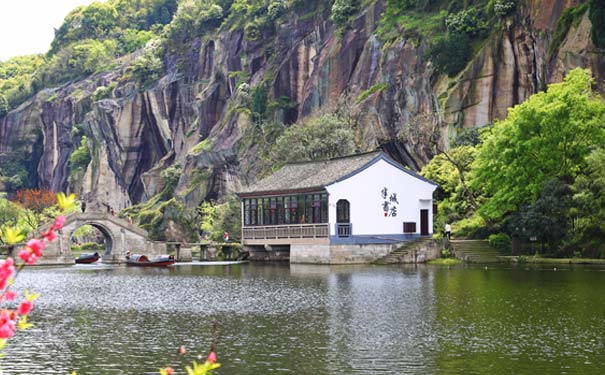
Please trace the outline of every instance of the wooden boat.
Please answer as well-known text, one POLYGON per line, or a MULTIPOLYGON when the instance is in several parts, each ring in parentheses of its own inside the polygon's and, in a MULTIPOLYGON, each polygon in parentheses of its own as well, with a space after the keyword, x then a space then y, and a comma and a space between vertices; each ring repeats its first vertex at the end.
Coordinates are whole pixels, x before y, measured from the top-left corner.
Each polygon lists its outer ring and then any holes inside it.
POLYGON ((172 265, 175 263, 175 259, 173 255, 161 255, 154 258, 150 260, 146 255, 135 254, 128 257, 126 261, 127 266, 152 267, 164 267, 172 265))
POLYGON ((79 257, 75 259, 75 262, 79 264, 88 264, 93 263, 99 260, 100 258, 99 254, 96 252, 94 253, 82 253, 79 257))

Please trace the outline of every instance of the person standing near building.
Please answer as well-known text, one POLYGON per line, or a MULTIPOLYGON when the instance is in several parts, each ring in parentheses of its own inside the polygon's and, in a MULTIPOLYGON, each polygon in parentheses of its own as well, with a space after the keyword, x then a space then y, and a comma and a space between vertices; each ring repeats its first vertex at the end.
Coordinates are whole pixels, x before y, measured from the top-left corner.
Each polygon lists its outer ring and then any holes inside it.
POLYGON ((446 223, 445 228, 445 236, 448 240, 449 241, 451 237, 451 225, 448 223, 446 223))

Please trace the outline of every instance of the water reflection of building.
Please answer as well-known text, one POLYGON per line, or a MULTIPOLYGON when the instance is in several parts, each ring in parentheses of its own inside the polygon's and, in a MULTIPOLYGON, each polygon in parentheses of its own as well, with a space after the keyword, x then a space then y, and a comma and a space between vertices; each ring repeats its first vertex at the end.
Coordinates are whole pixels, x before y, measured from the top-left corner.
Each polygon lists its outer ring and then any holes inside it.
POLYGON ((291 263, 326 263, 333 264, 370 262, 384 256, 401 242, 432 234, 432 194, 437 185, 400 165, 381 151, 322 161, 291 164, 285 166, 270 176, 239 192, 242 204, 243 243, 251 253, 253 258, 289 257, 291 263))
POLYGON ((434 366, 432 357, 437 345, 434 339, 433 325, 434 317, 434 296, 433 273, 425 268, 408 268, 350 269, 342 267, 330 267, 332 271, 327 280, 327 310, 329 346, 327 362, 330 367, 328 373, 378 373, 399 374, 428 373, 425 370, 434 366), (343 372, 343 368, 349 369, 343 372))

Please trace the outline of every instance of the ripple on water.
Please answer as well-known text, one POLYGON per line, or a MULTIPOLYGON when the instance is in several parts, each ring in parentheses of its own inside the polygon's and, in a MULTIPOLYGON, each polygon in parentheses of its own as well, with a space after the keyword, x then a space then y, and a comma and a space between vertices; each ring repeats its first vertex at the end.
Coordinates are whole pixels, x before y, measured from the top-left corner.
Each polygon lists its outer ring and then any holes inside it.
POLYGON ((79 374, 157 374, 157 368, 169 365, 178 367, 195 357, 180 358, 175 349, 184 344, 191 354, 205 353, 214 336, 218 335, 218 353, 223 366, 217 374, 453 374, 568 373, 603 374, 603 348, 605 303, 593 286, 605 283, 605 274, 598 272, 533 272, 503 268, 451 270, 427 267, 338 267, 247 265, 227 265, 216 267, 176 267, 172 269, 140 269, 102 266, 36 269, 22 273, 17 281, 16 289, 28 288, 42 294, 31 318, 36 324, 34 329, 23 333, 8 347, 3 363, 5 372, 12 374, 66 374, 76 369, 79 374))

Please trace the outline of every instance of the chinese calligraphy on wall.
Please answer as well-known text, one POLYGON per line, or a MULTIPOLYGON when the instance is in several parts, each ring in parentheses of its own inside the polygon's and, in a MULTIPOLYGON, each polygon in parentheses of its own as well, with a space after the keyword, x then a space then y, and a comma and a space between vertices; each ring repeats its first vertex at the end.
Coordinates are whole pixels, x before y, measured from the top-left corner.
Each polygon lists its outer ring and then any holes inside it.
POLYGON ((397 197, 397 193, 389 193, 388 189, 385 186, 380 193, 383 200, 382 206, 384 214, 384 217, 397 217, 397 208, 399 203, 397 197))

